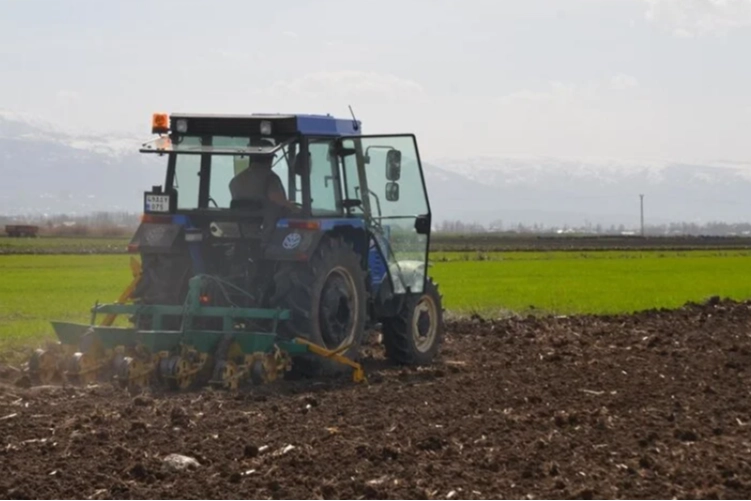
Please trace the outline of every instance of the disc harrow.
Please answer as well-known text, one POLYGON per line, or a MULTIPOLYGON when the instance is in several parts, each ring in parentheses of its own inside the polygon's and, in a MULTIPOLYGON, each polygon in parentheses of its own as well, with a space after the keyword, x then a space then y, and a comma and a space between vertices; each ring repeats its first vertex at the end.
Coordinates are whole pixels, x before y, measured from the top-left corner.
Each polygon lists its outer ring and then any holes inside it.
POLYGON ((128 303, 129 296, 141 278, 140 268, 135 260, 131 260, 133 279, 116 303, 94 305, 90 324, 52 322, 58 341, 36 350, 28 361, 28 374, 33 384, 57 384, 84 385, 102 382, 112 382, 132 392, 138 392, 153 388, 182 391, 208 386, 229 390, 238 390, 246 386, 270 383, 282 377, 293 368, 294 357, 309 353, 330 358, 353 368, 353 381, 364 381, 364 374, 359 364, 341 355, 342 349, 331 351, 301 338, 286 339, 276 332, 279 323, 289 319, 288 310, 208 306, 203 304, 201 292, 204 282, 212 277, 195 276, 191 279, 185 305, 145 305, 128 303), (221 319, 222 330, 206 330, 196 326, 207 318, 221 319), (180 330, 163 329, 166 317, 180 315, 182 320, 180 330), (115 326, 115 322, 122 315, 131 319, 131 326, 115 326), (250 320, 253 326, 263 322, 269 330, 249 330, 250 320), (148 329, 138 329, 139 318, 148 317, 148 329), (104 314, 104 320, 97 326, 96 318, 104 314))

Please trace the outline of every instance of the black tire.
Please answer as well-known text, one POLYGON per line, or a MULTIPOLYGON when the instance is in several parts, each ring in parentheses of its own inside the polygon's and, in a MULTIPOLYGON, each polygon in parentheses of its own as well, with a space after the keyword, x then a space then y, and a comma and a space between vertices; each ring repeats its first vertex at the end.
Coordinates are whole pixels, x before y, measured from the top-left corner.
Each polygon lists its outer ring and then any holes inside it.
POLYGON ((396 364, 415 366, 431 364, 438 352, 444 333, 442 299, 437 286, 429 277, 425 289, 422 294, 415 294, 405 299, 404 303, 398 315, 394 317, 383 319, 382 323, 383 341, 387 358, 396 364))
MULTIPOLYGON (((362 267, 360 256, 354 251, 352 245, 341 237, 324 237, 309 262, 285 265, 274 277, 276 289, 272 304, 291 311, 291 319, 279 325, 280 334, 286 338, 300 337, 329 350, 334 350, 349 344, 349 348, 341 354, 346 357, 355 360, 359 357, 359 350, 363 339, 367 313, 367 294, 365 284, 366 274, 362 267)), ((309 376, 333 375, 351 371, 350 367, 314 354, 307 354, 293 358, 293 372, 309 376)))

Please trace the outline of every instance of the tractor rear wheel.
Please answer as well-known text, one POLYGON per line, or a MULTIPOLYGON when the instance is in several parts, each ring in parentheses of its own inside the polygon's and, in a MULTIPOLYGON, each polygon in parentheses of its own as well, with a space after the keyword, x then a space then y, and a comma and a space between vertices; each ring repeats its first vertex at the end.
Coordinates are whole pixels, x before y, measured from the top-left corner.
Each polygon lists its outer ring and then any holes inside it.
POLYGON ((431 363, 436 355, 444 335, 442 299, 437 286, 429 277, 422 294, 415 294, 407 298, 397 316, 389 318, 383 320, 383 340, 387 357, 393 362, 404 365, 426 365, 431 363))
MULTIPOLYGON (((280 326, 280 333, 286 337, 301 337, 328 350, 338 350, 348 346, 340 355, 354 360, 358 358, 359 349, 363 339, 367 312, 366 308, 367 296, 365 284, 365 272, 362 268, 360 256, 354 251, 352 245, 341 237, 327 237, 322 240, 316 252, 309 262, 289 265, 280 270, 275 277, 276 290, 274 304, 290 310, 291 319, 280 326)), ((351 371, 350 367, 314 354, 307 354, 293 359, 293 371, 309 376, 330 375, 351 371)))

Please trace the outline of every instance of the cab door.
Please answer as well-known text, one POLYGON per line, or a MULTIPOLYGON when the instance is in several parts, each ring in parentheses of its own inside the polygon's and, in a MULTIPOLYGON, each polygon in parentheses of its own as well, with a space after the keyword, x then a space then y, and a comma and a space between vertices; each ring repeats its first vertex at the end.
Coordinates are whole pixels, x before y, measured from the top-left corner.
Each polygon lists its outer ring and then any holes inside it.
MULTIPOLYGON (((414 135, 376 135, 360 136, 342 139, 339 146, 342 163, 342 178, 345 203, 351 213, 361 212, 366 218, 374 237, 370 247, 377 246, 386 262, 386 272, 391 280, 394 292, 398 294, 423 292, 427 271, 431 215, 417 143, 414 135)), ((376 265, 371 257, 371 272, 376 265)))

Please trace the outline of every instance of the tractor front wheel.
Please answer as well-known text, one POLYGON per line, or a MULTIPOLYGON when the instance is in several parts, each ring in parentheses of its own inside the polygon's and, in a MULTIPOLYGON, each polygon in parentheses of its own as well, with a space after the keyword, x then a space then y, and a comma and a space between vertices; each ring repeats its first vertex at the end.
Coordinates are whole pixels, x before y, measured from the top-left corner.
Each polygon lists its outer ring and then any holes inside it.
POLYGON ((431 363, 436 355, 444 335, 442 299, 437 287, 431 279, 427 279, 424 291, 420 294, 415 294, 405 299, 403 306, 396 317, 387 318, 383 320, 383 340, 387 357, 395 363, 405 365, 427 365, 431 363))

